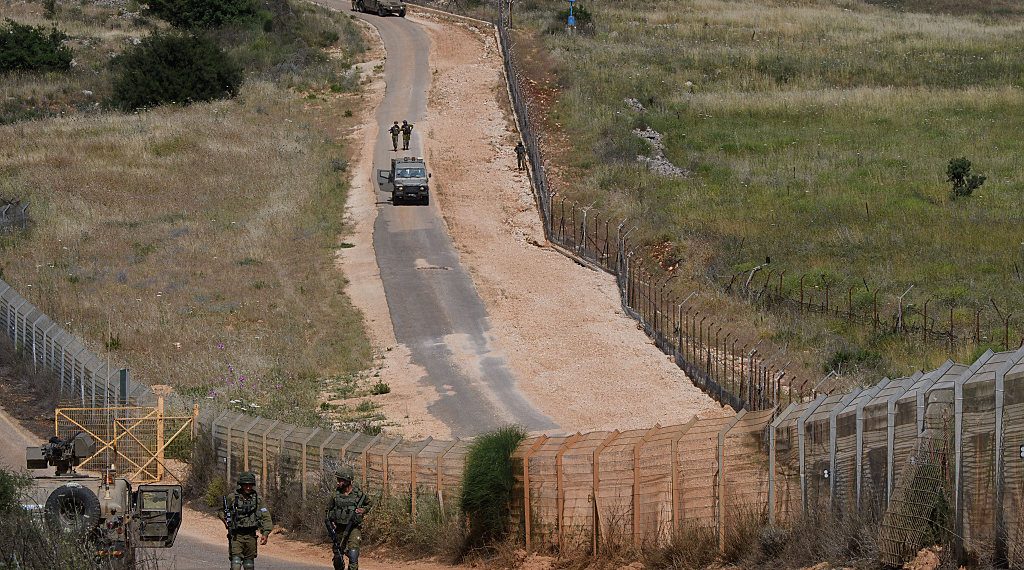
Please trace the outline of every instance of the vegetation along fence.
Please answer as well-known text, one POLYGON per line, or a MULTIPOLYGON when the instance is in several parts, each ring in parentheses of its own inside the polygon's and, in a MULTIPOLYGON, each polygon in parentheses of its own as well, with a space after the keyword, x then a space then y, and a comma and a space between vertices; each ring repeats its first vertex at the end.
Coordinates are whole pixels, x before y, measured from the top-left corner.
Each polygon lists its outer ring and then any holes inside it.
POLYGON ((632 318, 636 319, 661 350, 672 357, 697 386, 722 403, 737 409, 763 410, 774 408, 785 397, 792 399, 794 379, 762 357, 757 350, 698 310, 666 293, 667 280, 660 283, 644 272, 629 243, 627 221, 606 218, 595 209, 576 205, 563 199, 556 200, 547 180, 542 152, 530 118, 529 104, 523 93, 509 29, 510 14, 506 3, 500 1, 501 9, 497 25, 510 97, 519 129, 528 152, 530 177, 547 239, 572 257, 616 276, 624 309, 632 318))
POLYGON ((152 405, 156 399, 149 387, 130 378, 127 369, 113 366, 87 348, 78 338, 51 319, 0 278, 0 327, 13 344, 16 351, 25 355, 36 369, 48 370, 56 376, 59 402, 94 407, 109 407, 114 405, 131 403, 152 405))

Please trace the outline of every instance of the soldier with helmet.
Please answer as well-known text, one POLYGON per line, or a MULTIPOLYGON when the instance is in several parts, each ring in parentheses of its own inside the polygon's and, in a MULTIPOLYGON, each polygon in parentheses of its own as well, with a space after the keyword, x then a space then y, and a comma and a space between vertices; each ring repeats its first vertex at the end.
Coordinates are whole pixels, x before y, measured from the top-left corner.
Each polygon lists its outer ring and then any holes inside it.
POLYGON ((398 144, 399 136, 403 132, 403 128, 399 125, 398 121, 394 121, 394 124, 387 130, 391 135, 392 143, 393 147, 393 151, 397 152, 398 148, 398 144))
POLYGON ((413 125, 406 120, 403 120, 402 123, 401 130, 403 141, 403 150, 409 150, 411 135, 413 129, 413 125))
POLYGON ((270 512, 255 490, 256 478, 253 472, 244 472, 239 475, 236 491, 225 498, 221 518, 228 530, 229 548, 229 555, 231 563, 231 570, 251 570, 255 568, 255 558, 257 557, 257 532, 261 535, 258 544, 265 545, 272 528, 272 520, 270 512))
POLYGON ((328 501, 326 508, 326 523, 338 540, 335 544, 335 552, 333 563, 335 570, 345 570, 345 557, 348 557, 348 570, 358 570, 358 561, 361 538, 360 528, 364 516, 370 507, 369 497, 354 484, 354 472, 351 466, 342 466, 335 473, 337 481, 335 492, 328 501))

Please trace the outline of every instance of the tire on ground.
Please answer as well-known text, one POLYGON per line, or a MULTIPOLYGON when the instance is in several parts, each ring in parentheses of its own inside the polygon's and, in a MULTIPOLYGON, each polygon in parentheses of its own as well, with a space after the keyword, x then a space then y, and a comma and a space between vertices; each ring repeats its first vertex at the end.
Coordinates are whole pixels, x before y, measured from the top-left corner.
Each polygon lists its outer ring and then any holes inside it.
POLYGON ((100 523, 101 509, 99 498, 91 490, 76 484, 66 484, 57 488, 50 494, 45 503, 45 510, 47 519, 51 525, 69 532, 80 533, 90 532, 100 523))

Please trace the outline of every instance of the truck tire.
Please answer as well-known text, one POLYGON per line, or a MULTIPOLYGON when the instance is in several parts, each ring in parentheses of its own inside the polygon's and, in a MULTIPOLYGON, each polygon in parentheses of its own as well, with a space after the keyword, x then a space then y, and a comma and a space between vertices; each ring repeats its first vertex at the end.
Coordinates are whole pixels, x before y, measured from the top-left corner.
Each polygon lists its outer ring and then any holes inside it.
POLYGON ((403 8, 399 11, 399 17, 400 17, 404 18, 406 15, 406 10, 407 9, 403 8))
POLYGON ((384 17, 388 14, 382 4, 378 6, 377 15, 380 17, 384 17))
POLYGON ((430 200, 429 196, 427 196, 422 199, 422 205, 427 206, 429 205, 430 201, 430 200))
POLYGON ((91 531, 100 523, 101 513, 100 499, 91 490, 76 484, 66 484, 57 488, 50 494, 45 503, 45 509, 47 520, 54 526, 68 532, 84 534, 91 531))

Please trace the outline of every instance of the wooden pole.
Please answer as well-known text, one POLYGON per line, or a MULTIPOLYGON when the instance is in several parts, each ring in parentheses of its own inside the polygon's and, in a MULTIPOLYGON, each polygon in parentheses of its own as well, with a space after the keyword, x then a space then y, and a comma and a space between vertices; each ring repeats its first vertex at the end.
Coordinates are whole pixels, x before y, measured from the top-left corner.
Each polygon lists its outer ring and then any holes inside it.
POLYGON ((529 553, 532 547, 531 524, 530 482, 529 477, 529 459, 549 438, 545 435, 541 435, 524 455, 523 460, 524 501, 525 535, 526 548, 529 553))
POLYGON ((620 435, 620 431, 616 430, 609 434, 595 449, 593 453, 593 476, 592 499, 593 508, 592 529, 592 554, 596 558, 598 554, 599 524, 600 471, 600 467, 599 458, 602 451, 620 435))
POLYGON ((265 485, 266 483, 268 475, 267 444, 267 436, 270 431, 280 424, 280 421, 276 420, 262 433, 262 441, 261 448, 262 446, 261 465, 261 480, 265 485))
POLYGON ((578 431, 575 435, 569 437, 561 446, 555 457, 556 467, 556 512, 557 538, 560 552, 563 544, 564 522, 564 512, 565 490, 563 480, 563 473, 562 460, 564 453, 583 437, 578 431))
POLYGON ((661 425, 655 424, 655 426, 648 430, 634 446, 634 455, 633 474, 634 478, 633 487, 633 536, 635 545, 639 545, 641 541, 640 528, 641 509, 640 498, 640 454, 643 446, 651 436, 659 430, 661 425))

